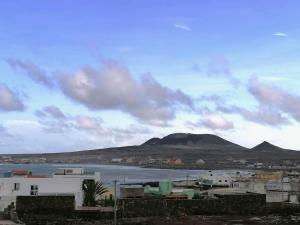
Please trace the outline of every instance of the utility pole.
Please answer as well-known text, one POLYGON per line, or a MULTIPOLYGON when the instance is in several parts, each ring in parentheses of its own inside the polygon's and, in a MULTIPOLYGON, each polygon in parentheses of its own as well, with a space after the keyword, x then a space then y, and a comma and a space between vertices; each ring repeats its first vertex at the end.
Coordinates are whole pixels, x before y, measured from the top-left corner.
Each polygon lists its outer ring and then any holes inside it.
POLYGON ((117 180, 114 180, 114 225, 117 225, 117 180))

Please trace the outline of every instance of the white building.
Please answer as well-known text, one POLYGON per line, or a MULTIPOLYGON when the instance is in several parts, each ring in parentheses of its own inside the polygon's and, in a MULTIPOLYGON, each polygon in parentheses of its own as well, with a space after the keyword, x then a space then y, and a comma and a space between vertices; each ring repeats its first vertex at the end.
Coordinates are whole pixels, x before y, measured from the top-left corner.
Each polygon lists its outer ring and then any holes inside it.
POLYGON ((100 172, 85 172, 83 168, 62 168, 56 170, 52 177, 42 176, 33 176, 30 172, 21 170, 12 171, 11 174, 0 178, 0 211, 3 211, 6 207, 12 203, 16 203, 16 197, 19 196, 46 195, 74 195, 75 197, 76 207, 82 206, 83 201, 83 197, 82 184, 84 180, 91 180, 100 181, 100 172))
POLYGON ((200 180, 199 178, 198 184, 201 186, 214 187, 231 187, 233 183, 234 180, 235 182, 235 178, 231 175, 233 174, 225 173, 219 173, 211 171, 208 171, 208 173, 201 175, 200 180))
POLYGON ((249 192, 261 194, 266 194, 266 181, 260 181, 251 180, 247 181, 243 181, 237 182, 234 184, 234 187, 244 191, 247 192, 249 192))
POLYGON ((297 204, 299 204, 300 190, 300 183, 298 178, 291 178, 287 176, 283 177, 279 177, 276 179, 270 176, 269 179, 254 179, 242 180, 235 183, 234 187, 242 191, 255 193, 266 194, 266 202, 287 202, 297 204))

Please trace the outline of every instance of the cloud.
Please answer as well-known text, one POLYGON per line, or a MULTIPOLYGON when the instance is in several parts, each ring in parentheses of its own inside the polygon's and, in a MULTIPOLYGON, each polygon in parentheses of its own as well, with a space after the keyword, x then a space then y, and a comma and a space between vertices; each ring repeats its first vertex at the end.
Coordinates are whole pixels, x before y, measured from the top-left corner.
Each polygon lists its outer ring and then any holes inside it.
POLYGON ((101 119, 93 117, 87 116, 77 116, 75 119, 75 125, 76 129, 83 130, 88 130, 101 131, 102 129, 101 123, 104 122, 101 119))
POLYGON ((288 35, 288 34, 280 32, 277 32, 272 35, 282 37, 287 37, 288 35))
POLYGON ((64 133, 72 128, 72 123, 71 118, 63 113, 60 108, 56 107, 58 106, 48 105, 50 106, 46 106, 39 110, 36 110, 35 115, 39 118, 39 122, 43 129, 48 133, 64 133))
POLYGON ((187 31, 191 31, 191 28, 189 26, 182 24, 180 24, 176 23, 178 24, 173 24, 174 27, 179 29, 187 31))
POLYGON ((229 65, 229 61, 223 56, 216 56, 218 57, 213 57, 208 64, 207 75, 207 76, 212 77, 223 77, 229 80, 231 84, 235 87, 239 86, 240 82, 232 73, 229 65))
POLYGON ((131 125, 126 128, 112 127, 107 127, 101 118, 87 115, 71 115, 63 113, 58 107, 54 106, 47 106, 40 110, 37 110, 36 115, 39 119, 39 123, 40 125, 46 133, 57 134, 66 136, 70 135, 74 136, 78 134, 83 138, 90 142, 96 143, 101 143, 102 146, 105 139, 106 145, 113 146, 120 146, 123 144, 132 144, 132 140, 136 139, 138 135, 150 134, 150 130, 141 126, 131 125), (55 111, 58 111, 62 113, 63 117, 49 112, 48 108, 55 108, 55 111))
POLYGON ((234 128, 234 123, 225 119, 225 118, 219 115, 206 115, 201 119, 196 122, 196 123, 189 121, 188 121, 184 124, 191 129, 193 129, 199 127, 205 127, 212 130, 229 130, 234 128))
POLYGON ((62 119, 66 118, 66 115, 60 110, 61 109, 55 106, 51 105, 49 106, 47 106, 42 109, 43 110, 38 110, 36 111, 36 115, 39 117, 45 117, 50 116, 54 118, 62 119))
POLYGON ((220 104, 224 102, 225 101, 224 97, 214 94, 212 95, 203 95, 197 98, 198 101, 204 101, 211 102, 216 104, 220 104))
POLYGON ((277 110, 272 109, 268 107, 266 107, 260 106, 257 111, 252 111, 242 107, 234 106, 228 106, 230 107, 222 106, 217 107, 217 111, 230 114, 237 114, 241 116, 245 119, 259 124, 271 126, 277 126, 286 125, 290 123, 288 118, 284 116, 277 110))
POLYGON ((19 59, 9 58, 5 61, 15 70, 19 70, 23 72, 25 72, 26 75, 35 82, 45 86, 49 88, 51 88, 55 85, 54 84, 53 80, 49 77, 48 76, 46 72, 38 66, 30 62, 18 60, 19 59))
POLYGON ((178 89, 173 90, 160 84, 149 73, 145 74, 139 79, 135 79, 126 67, 113 60, 105 60, 100 71, 90 67, 85 67, 76 72, 68 74, 64 73, 60 73, 58 82, 59 86, 64 94, 75 101, 80 103, 93 110, 118 110, 127 113, 144 122, 156 125, 166 125, 168 121, 172 120, 175 116, 175 112, 178 107, 186 107, 190 109, 194 107, 192 98, 178 89))
POLYGON ((26 108, 25 107, 19 95, 10 89, 5 85, 4 84, 0 84, 0 111, 22 111, 26 108))
POLYGON ((93 117, 84 115, 74 116, 74 124, 73 128, 79 131, 87 133, 91 139, 96 141, 97 139, 108 138, 110 139, 112 145, 117 146, 121 146, 125 144, 126 145, 131 142, 130 140, 134 139, 138 135, 142 135, 151 133, 149 129, 134 125, 131 125, 126 128, 110 127, 105 126, 105 125, 102 119, 100 118, 93 117))
POLYGON ((271 85, 260 82, 257 77, 251 77, 248 82, 248 90, 255 98, 261 105, 266 106, 274 110, 277 110, 283 113, 287 114, 300 123, 300 95, 293 94, 276 86, 271 85))
POLYGON ((233 122, 227 120, 223 117, 218 115, 211 115, 206 117, 201 120, 200 119, 200 124, 202 124, 204 126, 213 130, 227 130, 235 128, 233 122))
POLYGON ((4 138, 11 138, 14 136, 9 133, 8 132, 5 127, 4 128, 1 124, 0 127, 0 140, 4 138))

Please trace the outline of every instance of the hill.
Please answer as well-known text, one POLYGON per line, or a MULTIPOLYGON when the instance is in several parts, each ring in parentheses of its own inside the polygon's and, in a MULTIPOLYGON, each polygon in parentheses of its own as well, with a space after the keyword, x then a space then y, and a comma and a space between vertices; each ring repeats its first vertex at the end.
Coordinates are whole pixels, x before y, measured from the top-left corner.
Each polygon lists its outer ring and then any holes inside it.
POLYGON ((200 134, 180 133, 175 133, 164 137, 165 138, 159 139, 161 138, 153 138, 144 143, 142 146, 149 145, 157 145, 155 146, 162 145, 182 145, 191 146, 212 145, 235 145, 235 144, 226 140, 215 135, 209 134, 200 134))
POLYGON ((209 134, 197 134, 175 133, 161 138, 152 138, 140 145, 136 146, 131 146, 91 150, 72 152, 57 153, 37 154, 27 154, 11 155, 13 163, 39 163, 41 158, 48 163, 66 163, 99 164, 109 164, 136 165, 150 167, 171 168, 217 169, 234 168, 254 168, 257 163, 262 164, 266 167, 285 165, 285 161, 290 165, 300 165, 300 152, 291 150, 283 149, 267 142, 264 142, 250 149, 231 142, 215 135, 209 134))
POLYGON ((269 152, 284 151, 285 149, 279 147, 272 144, 268 142, 265 141, 260 144, 252 148, 253 151, 265 151, 269 152))

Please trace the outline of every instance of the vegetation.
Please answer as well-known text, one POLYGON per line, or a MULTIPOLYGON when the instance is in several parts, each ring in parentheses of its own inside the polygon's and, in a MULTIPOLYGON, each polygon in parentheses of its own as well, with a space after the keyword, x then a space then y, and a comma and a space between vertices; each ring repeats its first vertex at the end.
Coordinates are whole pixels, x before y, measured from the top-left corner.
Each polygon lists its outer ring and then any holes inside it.
POLYGON ((195 193, 193 199, 202 199, 205 198, 198 193, 195 193))
POLYGON ((96 206, 101 195, 102 195, 108 192, 107 188, 105 187, 104 187, 103 183, 98 181, 96 182, 93 180, 84 180, 82 186, 84 197, 83 206, 87 206, 92 207, 96 206))

